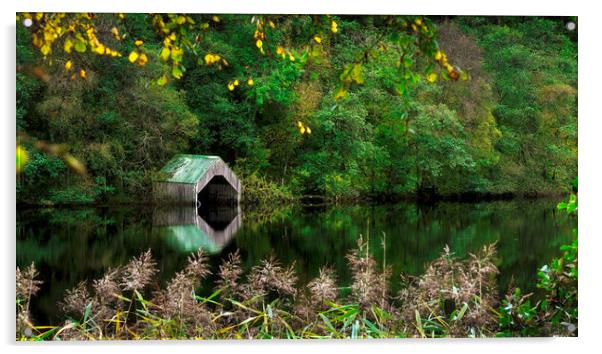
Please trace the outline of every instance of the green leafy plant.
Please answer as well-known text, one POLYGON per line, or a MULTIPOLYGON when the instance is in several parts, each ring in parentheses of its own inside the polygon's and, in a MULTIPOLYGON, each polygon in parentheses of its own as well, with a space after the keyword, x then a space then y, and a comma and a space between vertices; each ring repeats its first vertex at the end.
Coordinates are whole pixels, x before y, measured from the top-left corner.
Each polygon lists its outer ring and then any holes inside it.
MULTIPOLYGON (((541 289, 544 293, 543 299, 532 305, 530 298, 532 294, 522 295, 519 288, 514 289, 503 301, 498 313, 500 331, 498 332, 498 336, 527 335, 557 335, 576 336, 578 332, 578 249, 577 229, 573 230, 574 238, 571 244, 561 246, 562 256, 553 259, 548 263, 542 266, 537 272, 537 288, 541 289)), ((566 211, 569 216, 576 217, 577 211, 577 194, 571 194, 568 201, 559 203, 557 209, 566 211)))

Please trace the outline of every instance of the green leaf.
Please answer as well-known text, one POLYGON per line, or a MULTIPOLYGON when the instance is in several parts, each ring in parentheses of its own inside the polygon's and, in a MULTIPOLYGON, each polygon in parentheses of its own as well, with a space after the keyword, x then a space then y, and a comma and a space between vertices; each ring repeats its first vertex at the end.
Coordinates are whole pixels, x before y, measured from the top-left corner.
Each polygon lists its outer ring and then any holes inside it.
POLYGON ((350 74, 353 68, 353 64, 347 64, 344 69, 340 76, 340 80, 344 82, 350 82, 350 74))
POLYGON ((77 52, 82 53, 86 51, 86 45, 84 41, 79 40, 75 42, 74 48, 77 52))
POLYGON ((466 312, 468 308, 468 304, 465 302, 456 319, 456 321, 460 321, 462 319, 466 312))
POLYGON ((167 75, 165 75, 161 76, 157 81, 157 84, 160 86, 165 86, 167 84, 168 80, 167 75))
POLYGON ((359 321, 355 321, 352 325, 352 328, 351 339, 357 339, 358 337, 359 325, 359 321))
POLYGON ((426 337, 423 326, 422 321, 420 314, 418 310, 415 310, 416 327, 418 331, 423 338, 426 337))
POLYGON ((565 209, 567 209, 567 213, 571 214, 577 210, 577 205, 572 203, 568 204, 567 208, 565 209))
POLYGON ((372 322, 367 319, 362 319, 362 322, 370 329, 370 333, 377 336, 378 337, 383 337, 383 332, 376 327, 372 322))
POLYGON ((88 303, 85 309, 84 314, 83 323, 86 323, 91 313, 92 307, 92 303, 88 303))
POLYGON ((324 314, 320 313, 319 316, 325 324, 329 332, 334 335, 338 336, 339 334, 339 333, 334 327, 331 322, 324 314))
POLYGON ((219 303, 212 300, 216 297, 225 289, 223 288, 219 288, 219 289, 213 292, 210 296, 205 298, 206 297, 195 296, 197 300, 201 301, 202 304, 208 302, 210 302, 214 304, 218 304, 219 306, 219 303))
POLYGON ((54 327, 36 336, 35 337, 36 340, 38 340, 42 341, 48 338, 60 328, 58 327, 54 327))
POLYGON ((182 68, 178 65, 174 65, 172 69, 172 76, 177 79, 179 79, 183 76, 183 72, 182 68))

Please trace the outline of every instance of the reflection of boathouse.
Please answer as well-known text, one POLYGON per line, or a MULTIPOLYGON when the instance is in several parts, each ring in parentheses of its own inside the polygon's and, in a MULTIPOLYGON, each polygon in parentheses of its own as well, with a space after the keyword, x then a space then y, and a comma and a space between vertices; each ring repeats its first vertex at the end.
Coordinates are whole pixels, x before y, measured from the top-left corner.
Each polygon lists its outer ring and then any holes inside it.
POLYGON ((211 254, 220 252, 231 240, 241 225, 241 220, 240 209, 237 207, 218 207, 205 210, 192 207, 188 208, 179 208, 157 209, 154 214, 154 225, 160 227, 161 233, 165 236, 168 243, 178 251, 184 253, 193 252, 200 248, 211 254))
POLYGON ((154 184, 153 189, 155 200, 163 209, 156 210, 153 223, 160 228, 165 235, 168 242, 180 252, 193 252, 202 247, 207 253, 218 253, 228 243, 241 225, 240 209, 238 203, 240 199, 241 187, 240 181, 221 158, 217 156, 195 155, 180 154, 175 156, 161 169, 159 179, 154 184))
POLYGON ((174 157, 161 169, 159 179, 154 183, 153 190, 155 201, 162 203, 198 206, 205 203, 216 204, 237 204, 240 199, 241 187, 240 181, 221 158, 217 156, 179 154, 174 157))

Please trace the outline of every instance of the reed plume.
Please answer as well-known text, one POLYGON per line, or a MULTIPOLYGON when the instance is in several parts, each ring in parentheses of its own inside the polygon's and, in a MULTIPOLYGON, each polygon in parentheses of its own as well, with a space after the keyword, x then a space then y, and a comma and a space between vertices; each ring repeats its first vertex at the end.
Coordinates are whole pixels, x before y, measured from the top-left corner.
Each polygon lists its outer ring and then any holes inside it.
POLYGON ((153 259, 150 249, 149 249, 138 257, 131 260, 123 269, 122 273, 120 286, 125 290, 135 290, 139 291, 149 284, 153 276, 157 273, 156 264, 153 259))

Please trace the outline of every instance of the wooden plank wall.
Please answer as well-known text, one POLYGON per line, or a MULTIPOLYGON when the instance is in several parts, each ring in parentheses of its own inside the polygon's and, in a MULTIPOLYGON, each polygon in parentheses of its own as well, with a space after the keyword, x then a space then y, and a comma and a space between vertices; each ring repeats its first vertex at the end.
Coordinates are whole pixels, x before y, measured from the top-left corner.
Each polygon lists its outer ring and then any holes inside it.
POLYGON ((189 205, 196 206, 197 196, 195 184, 184 184, 164 182, 156 182, 153 187, 153 193, 156 203, 166 203, 182 205, 189 205))

